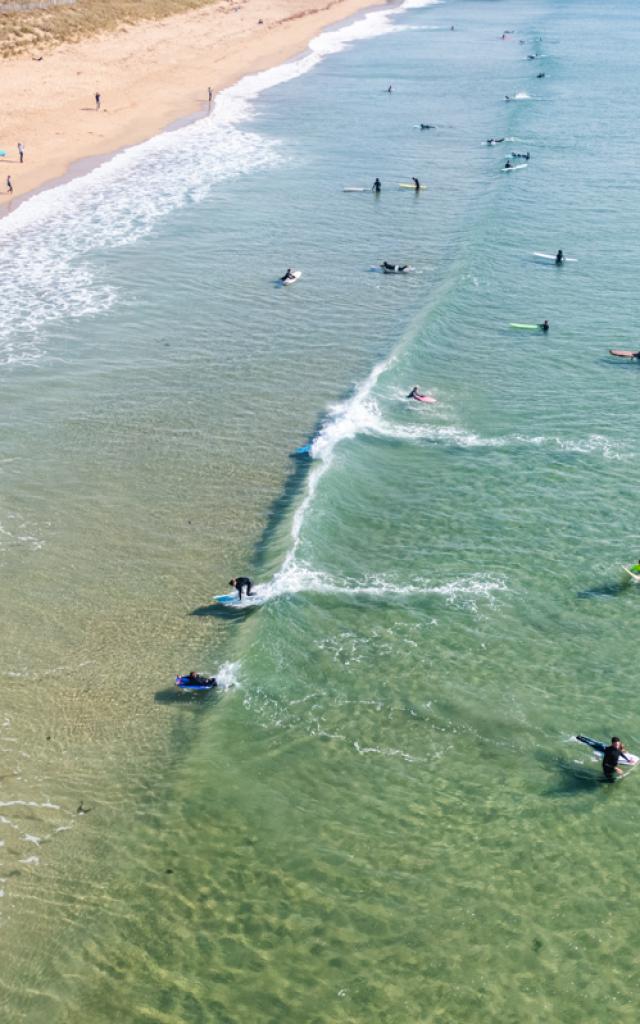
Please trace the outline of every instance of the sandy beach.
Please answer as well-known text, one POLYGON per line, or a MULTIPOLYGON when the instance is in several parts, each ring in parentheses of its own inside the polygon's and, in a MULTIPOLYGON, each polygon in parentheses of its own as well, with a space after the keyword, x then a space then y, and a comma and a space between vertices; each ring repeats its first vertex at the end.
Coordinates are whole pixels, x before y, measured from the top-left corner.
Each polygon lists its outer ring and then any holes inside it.
POLYGON ((178 119, 207 109, 209 86, 215 93, 248 74, 277 65, 302 51, 310 39, 328 25, 346 18, 362 9, 376 5, 376 0, 332 0, 310 9, 295 0, 243 0, 206 7, 158 21, 120 27, 119 31, 60 46, 42 55, 37 51, 2 61, 3 120, 0 129, 0 149, 7 154, 0 158, 0 203, 13 209, 19 199, 65 174, 76 161, 107 154, 149 138, 178 119), (24 163, 19 163, 18 142, 24 146, 24 163), (14 193, 7 191, 6 176, 10 174, 14 193), (96 110, 95 93, 101 95, 100 110, 96 110))

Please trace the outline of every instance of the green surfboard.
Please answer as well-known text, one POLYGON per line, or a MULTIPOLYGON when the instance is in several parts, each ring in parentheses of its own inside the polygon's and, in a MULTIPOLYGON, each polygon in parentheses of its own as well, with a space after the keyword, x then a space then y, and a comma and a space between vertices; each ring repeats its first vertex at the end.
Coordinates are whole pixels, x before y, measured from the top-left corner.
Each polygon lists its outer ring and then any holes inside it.
POLYGON ((530 324, 510 323, 510 327, 518 329, 531 330, 539 330, 541 325, 534 324, 530 324))

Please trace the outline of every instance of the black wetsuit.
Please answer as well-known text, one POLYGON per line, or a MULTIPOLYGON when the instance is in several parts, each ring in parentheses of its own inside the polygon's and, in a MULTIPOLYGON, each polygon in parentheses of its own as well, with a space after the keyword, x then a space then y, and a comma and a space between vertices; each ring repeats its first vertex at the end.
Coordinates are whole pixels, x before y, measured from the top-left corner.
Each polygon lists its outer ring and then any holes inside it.
POLYGON ((239 599, 241 600, 243 595, 243 590, 246 590, 246 596, 251 596, 252 590, 252 581, 246 577, 238 577, 236 579, 235 586, 238 592, 239 599))
POLYGON ((615 778, 618 762, 623 752, 619 749, 609 744, 605 749, 603 757, 603 772, 607 781, 613 782, 615 778))

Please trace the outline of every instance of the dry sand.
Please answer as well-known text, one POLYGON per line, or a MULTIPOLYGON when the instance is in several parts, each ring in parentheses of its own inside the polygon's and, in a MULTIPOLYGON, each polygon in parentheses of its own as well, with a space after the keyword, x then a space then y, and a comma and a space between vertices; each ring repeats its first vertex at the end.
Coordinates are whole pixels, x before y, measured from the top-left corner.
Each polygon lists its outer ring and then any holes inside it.
POLYGON ((0 147, 7 155, 0 158, 0 202, 15 207, 20 198, 66 173, 73 162, 109 153, 151 137, 181 117, 207 109, 207 86, 217 92, 249 73, 272 67, 302 52, 309 40, 325 27, 385 0, 330 0, 308 10, 297 0, 225 0, 217 4, 154 22, 145 22, 111 33, 63 45, 47 53, 39 61, 28 55, 3 60, 0 64, 0 93, 2 97, 0 147), (17 142, 25 144, 25 163, 19 164, 17 142), (13 196, 6 191, 6 175, 12 175, 13 196), (94 94, 101 93, 101 110, 96 112, 94 94))

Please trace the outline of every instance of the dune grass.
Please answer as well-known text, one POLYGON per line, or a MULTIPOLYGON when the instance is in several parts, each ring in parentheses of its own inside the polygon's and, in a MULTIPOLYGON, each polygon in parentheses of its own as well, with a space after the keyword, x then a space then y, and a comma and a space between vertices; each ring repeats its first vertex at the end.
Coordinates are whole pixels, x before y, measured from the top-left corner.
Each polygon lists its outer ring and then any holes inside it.
POLYGON ((63 5, 53 5, 45 8, 23 9, 2 13, 3 2, 8 6, 27 5, 30 0, 0 0, 0 57, 8 57, 30 52, 35 57, 42 55, 59 43, 70 42, 106 31, 113 31, 144 20, 155 20, 174 14, 211 4, 213 0, 80 0, 63 5))

